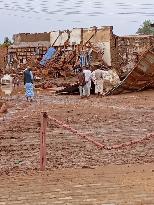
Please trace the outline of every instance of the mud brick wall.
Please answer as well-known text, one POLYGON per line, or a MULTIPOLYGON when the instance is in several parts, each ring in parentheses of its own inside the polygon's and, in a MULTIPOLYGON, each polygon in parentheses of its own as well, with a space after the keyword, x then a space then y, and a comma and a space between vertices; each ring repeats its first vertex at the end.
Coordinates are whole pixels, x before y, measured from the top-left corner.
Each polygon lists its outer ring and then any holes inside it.
MULTIPOLYGON (((89 41, 93 43, 103 42, 106 41, 104 42, 109 42, 110 40, 110 35, 112 32, 113 27, 109 26, 104 26, 102 27, 97 29, 96 35, 89 41)), ((89 28, 91 29, 83 29, 83 43, 84 43, 89 40, 92 35, 93 35, 95 31, 94 28, 89 28)))
POLYGON ((139 60, 142 54, 148 49, 152 46, 154 46, 154 36, 137 36, 137 35, 135 36, 117 37, 116 44, 117 55, 117 59, 119 66, 120 70, 121 68, 121 73, 126 73, 134 67, 134 66, 139 60))
POLYGON ((29 33, 24 33, 16 34, 13 36, 14 44, 17 44, 21 42, 32 42, 45 41, 49 41, 50 43, 50 33, 45 32, 43 33, 33 33, 35 34, 29 33))
POLYGON ((0 70, 3 70, 5 68, 7 61, 7 47, 0 46, 0 70))
POLYGON ((110 37, 110 43, 111 49, 110 47, 111 53, 111 61, 112 69, 115 69, 119 75, 121 75, 120 62, 119 64, 118 57, 118 51, 117 42, 118 36, 117 36, 112 33, 110 37))

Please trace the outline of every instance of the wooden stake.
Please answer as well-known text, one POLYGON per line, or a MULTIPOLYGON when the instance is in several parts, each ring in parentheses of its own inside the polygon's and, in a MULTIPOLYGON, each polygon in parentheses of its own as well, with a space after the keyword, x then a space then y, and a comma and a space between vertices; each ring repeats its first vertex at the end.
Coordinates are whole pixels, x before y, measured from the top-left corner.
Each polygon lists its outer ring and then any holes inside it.
POLYGON ((43 171, 45 170, 46 162, 46 134, 47 122, 48 116, 46 112, 42 112, 41 115, 41 122, 40 137, 40 170, 43 171))

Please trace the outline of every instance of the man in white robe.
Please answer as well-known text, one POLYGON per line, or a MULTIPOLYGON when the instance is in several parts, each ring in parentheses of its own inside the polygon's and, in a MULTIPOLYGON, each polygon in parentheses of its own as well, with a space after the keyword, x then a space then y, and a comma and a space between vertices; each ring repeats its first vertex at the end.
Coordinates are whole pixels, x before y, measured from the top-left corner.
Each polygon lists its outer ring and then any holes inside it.
POLYGON ((100 69, 100 67, 96 67, 98 68, 92 72, 92 79, 95 85, 95 94, 99 95, 97 96, 101 95, 102 97, 103 93, 103 87, 104 79, 103 70, 100 69))
POLYGON ((85 85, 83 87, 83 94, 85 97, 89 97, 90 95, 91 86, 92 74, 89 68, 88 67, 84 67, 83 71, 85 78, 85 85))

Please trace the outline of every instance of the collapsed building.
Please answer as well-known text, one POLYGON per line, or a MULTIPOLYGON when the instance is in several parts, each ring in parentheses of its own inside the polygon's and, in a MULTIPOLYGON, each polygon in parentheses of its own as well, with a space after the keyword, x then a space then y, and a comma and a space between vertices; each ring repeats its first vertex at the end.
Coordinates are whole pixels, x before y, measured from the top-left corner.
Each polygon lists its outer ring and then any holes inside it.
POLYGON ((13 36, 14 42, 8 49, 8 58, 11 63, 15 60, 13 59, 18 59, 19 63, 23 63, 31 56, 35 54, 38 58, 42 58, 45 53, 50 46, 54 46, 57 50, 59 48, 63 48, 67 49, 64 51, 76 50, 74 49, 79 50, 81 46, 83 51, 88 46, 92 47, 93 45, 95 49, 99 54, 99 52, 103 54, 103 59, 106 64, 110 66, 111 66, 112 62, 111 55, 111 38, 113 34, 112 29, 114 28, 110 27, 105 26, 107 27, 102 27, 97 29, 96 27, 93 27, 89 29, 72 29, 71 31, 65 30, 67 31, 54 31, 49 33, 35 34, 17 34, 13 36))
MULTIPOLYGON (((17 34, 13 36, 14 40, 14 44, 8 48, 8 62, 12 64, 13 70, 22 70, 27 62, 32 66, 34 71, 37 76, 42 77, 48 81, 52 78, 72 76, 76 71, 75 67, 81 64, 81 57, 84 61, 82 63, 83 65, 89 65, 93 66, 98 65, 104 65, 107 67, 111 74, 106 80, 113 81, 117 79, 117 75, 121 81, 130 73, 146 51, 154 47, 154 36, 146 35, 122 36, 116 36, 113 32, 113 26, 104 26, 99 28, 94 27, 88 28, 75 28, 71 30, 59 31, 53 31, 49 33, 27 34, 17 34)), ((115 81, 110 88, 110 89, 120 83, 118 79, 116 83, 115 81)), ((152 64, 152 70, 153 68, 153 62, 152 64)))

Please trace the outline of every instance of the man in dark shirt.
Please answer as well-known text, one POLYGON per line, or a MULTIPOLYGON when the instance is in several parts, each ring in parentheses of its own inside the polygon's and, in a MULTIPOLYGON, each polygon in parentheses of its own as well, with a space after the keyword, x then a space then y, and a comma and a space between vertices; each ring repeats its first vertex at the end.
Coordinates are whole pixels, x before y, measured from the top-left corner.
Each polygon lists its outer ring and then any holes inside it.
POLYGON ((26 93, 25 93, 27 101, 30 99, 31 102, 34 96, 33 85, 33 75, 30 67, 28 65, 24 72, 24 83, 26 91, 26 93))
POLYGON ((79 68, 78 78, 79 88, 80 97, 83 98, 84 96, 83 91, 83 87, 85 84, 85 76, 83 72, 83 68, 79 68))

